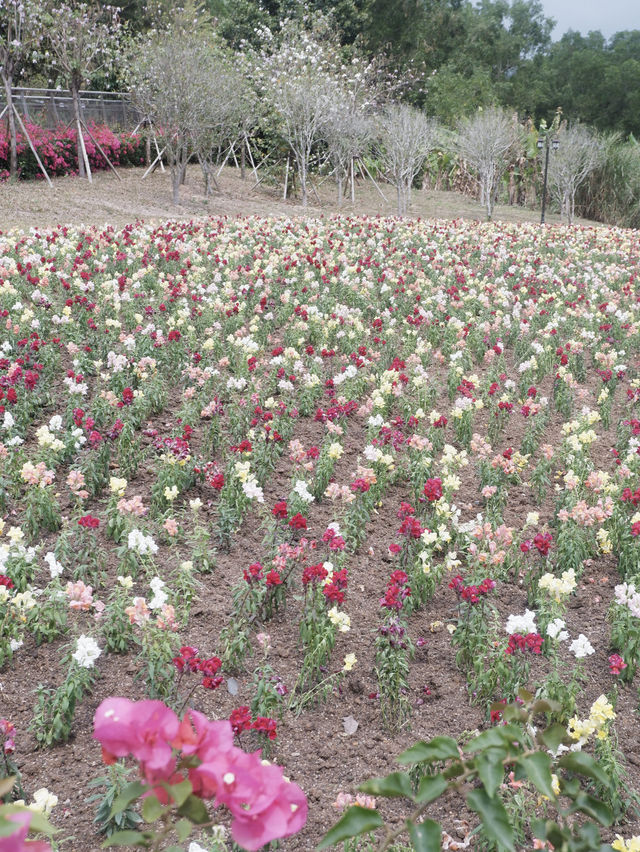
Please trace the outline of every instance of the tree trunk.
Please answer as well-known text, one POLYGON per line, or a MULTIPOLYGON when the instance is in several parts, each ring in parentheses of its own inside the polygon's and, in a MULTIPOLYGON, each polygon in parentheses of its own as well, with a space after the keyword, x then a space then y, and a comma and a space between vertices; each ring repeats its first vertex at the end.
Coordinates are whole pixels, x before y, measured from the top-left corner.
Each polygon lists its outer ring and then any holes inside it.
POLYGON ((337 206, 341 208, 343 201, 343 177, 339 174, 336 179, 337 183, 337 206))
POLYGON ((246 169, 246 143, 244 139, 242 144, 240 161, 241 179, 245 181, 246 169))
POLYGON ((70 88, 72 99, 74 122, 76 126, 78 135, 77 142, 78 173, 81 178, 86 177, 86 172, 82 149, 82 141, 80 137, 80 122, 81 118, 79 100, 79 89, 73 79, 70 84, 70 88))
POLYGON ((14 180, 17 176, 17 133, 16 129, 15 116, 12 105, 12 75, 9 73, 2 73, 8 110, 7 111, 8 124, 10 141, 10 177, 14 180))
POLYGON ((298 169, 300 181, 300 185, 302 206, 306 208, 308 204, 307 175, 307 161, 303 155, 298 161, 298 169))
POLYGON ((179 165, 177 163, 171 168, 172 180, 172 199, 174 205, 179 205, 179 201, 180 179, 181 173, 179 165))

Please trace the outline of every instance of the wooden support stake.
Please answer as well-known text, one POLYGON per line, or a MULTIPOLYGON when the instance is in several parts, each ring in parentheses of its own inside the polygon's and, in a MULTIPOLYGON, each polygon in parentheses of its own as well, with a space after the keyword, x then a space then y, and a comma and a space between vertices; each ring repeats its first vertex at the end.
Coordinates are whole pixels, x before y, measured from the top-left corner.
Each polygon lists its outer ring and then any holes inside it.
POLYGON ((11 106, 15 114, 19 124, 28 142, 32 152, 49 186, 52 187, 52 183, 44 166, 41 161, 39 156, 33 144, 20 115, 14 104, 12 102, 11 106))
POLYGON ((233 149, 233 143, 232 143, 227 151, 226 155, 216 174, 216 178, 219 176, 222 170, 226 164, 233 149))
POLYGON ((230 151, 233 156, 234 162, 237 169, 241 169, 240 168, 235 152, 235 142, 231 144, 230 151))
POLYGON ((162 155, 165 150, 165 148, 160 152, 155 132, 153 132, 153 138, 154 144, 157 154, 157 158, 159 162, 160 168, 163 173, 165 172, 165 168, 162 159, 162 155))
POLYGON ((8 105, 3 108, 2 112, 0 112, 0 121, 8 110, 8 105))
POLYGON ((158 162, 162 163, 161 162, 162 155, 165 149, 163 148, 161 152, 158 152, 158 154, 154 160, 144 173, 142 180, 143 180, 153 171, 154 171, 157 166, 158 162))
POLYGON ((122 181, 120 176, 113 165, 103 149, 94 137, 89 129, 81 118, 81 123, 84 127, 86 131, 104 158, 107 162, 109 166, 115 174, 119 181, 122 181))
POLYGON ((358 165, 360 169, 364 168, 364 169, 376 188, 379 193, 385 202, 389 203, 389 201, 386 197, 373 177, 364 162, 358 161, 358 165))
POLYGON ((77 121, 78 144, 83 160, 85 166, 86 174, 89 183, 92 183, 92 176, 87 153, 86 150, 80 120, 77 121))
POLYGON ((285 177, 284 189, 283 194, 283 201, 287 199, 288 184, 288 180, 290 163, 290 154, 288 153, 286 166, 285 177))
POLYGON ((252 168, 253 174, 257 182, 258 180, 258 176, 257 171, 253 157, 247 134, 245 132, 244 137, 245 142, 252 168))

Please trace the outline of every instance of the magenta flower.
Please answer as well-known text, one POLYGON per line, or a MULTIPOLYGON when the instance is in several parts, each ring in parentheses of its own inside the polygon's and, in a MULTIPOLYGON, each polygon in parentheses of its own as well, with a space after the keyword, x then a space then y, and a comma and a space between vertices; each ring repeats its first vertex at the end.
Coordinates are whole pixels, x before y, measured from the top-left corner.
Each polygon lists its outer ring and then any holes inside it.
POLYGON ((8 820, 16 824, 16 831, 9 835, 0 836, 0 852, 51 852, 51 847, 46 841, 27 841, 28 832, 33 813, 26 809, 6 816, 8 820))
POLYGON ((154 782, 162 775, 170 775, 176 765, 171 744, 177 735, 180 725, 177 715, 160 701, 148 700, 133 702, 126 698, 112 697, 104 700, 97 709, 94 718, 94 737, 101 742, 106 763, 112 763, 117 758, 131 754, 140 763, 143 774, 153 776, 154 782))

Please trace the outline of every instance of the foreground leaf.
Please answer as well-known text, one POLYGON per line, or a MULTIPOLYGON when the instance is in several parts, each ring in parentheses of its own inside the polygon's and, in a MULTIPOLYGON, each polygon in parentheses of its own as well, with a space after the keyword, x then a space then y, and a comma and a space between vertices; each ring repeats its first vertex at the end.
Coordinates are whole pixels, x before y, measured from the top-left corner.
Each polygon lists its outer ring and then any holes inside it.
POLYGON ((426 762, 442 761, 459 757, 459 751, 457 742, 450 737, 444 736, 437 736, 428 742, 422 741, 417 743, 399 755, 396 761, 403 765, 426 762))
POLYGON ((413 799, 413 789, 409 778, 405 773, 399 772, 394 772, 387 776, 370 779, 360 786, 359 790, 366 793, 377 796, 390 797, 404 797, 413 799))
POLYGON ((117 797, 114 801, 110 813, 110 818, 126 809, 131 802, 138 798, 149 789, 149 786, 144 784, 141 781, 137 780, 128 784, 117 797))
POLYGON ((480 816, 484 832, 487 837, 497 843, 498 847, 509 852, 515 852, 514 835, 505 809, 499 798, 490 798, 483 789, 473 789, 467 796, 467 805, 480 816))
POLYGON ((409 824, 409 833, 415 852, 438 852, 441 848, 441 840, 442 834, 440 824, 430 819, 426 819, 419 825, 409 824))
POLYGON ((533 754, 520 757, 517 762, 527 777, 539 792, 551 799, 555 799, 555 794, 553 790, 551 776, 551 760, 550 756, 542 752, 537 752, 533 754))
POLYGON ((316 850, 326 849, 345 840, 371 831, 384 825, 382 818, 377 811, 353 804, 344 814, 341 818, 323 838, 316 850))

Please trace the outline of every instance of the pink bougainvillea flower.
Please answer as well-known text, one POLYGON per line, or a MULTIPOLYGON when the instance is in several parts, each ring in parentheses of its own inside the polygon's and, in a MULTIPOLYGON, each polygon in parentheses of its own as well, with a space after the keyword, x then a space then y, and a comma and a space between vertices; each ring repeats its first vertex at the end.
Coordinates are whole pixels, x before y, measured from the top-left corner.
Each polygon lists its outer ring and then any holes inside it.
POLYGON ((160 701, 154 700, 146 700, 135 702, 125 698, 111 697, 104 700, 97 709, 94 718, 94 737, 102 744, 104 761, 111 764, 116 758, 131 755, 140 762, 143 775, 155 776, 159 772, 168 777, 173 771, 175 760, 171 744, 178 734, 180 723, 175 713, 160 701))
POLYGON ((25 810, 10 814, 6 817, 9 821, 16 824, 16 831, 9 835, 0 836, 0 852, 51 852, 51 847, 46 841, 26 840, 31 820, 34 814, 30 811, 26 809, 25 810))

